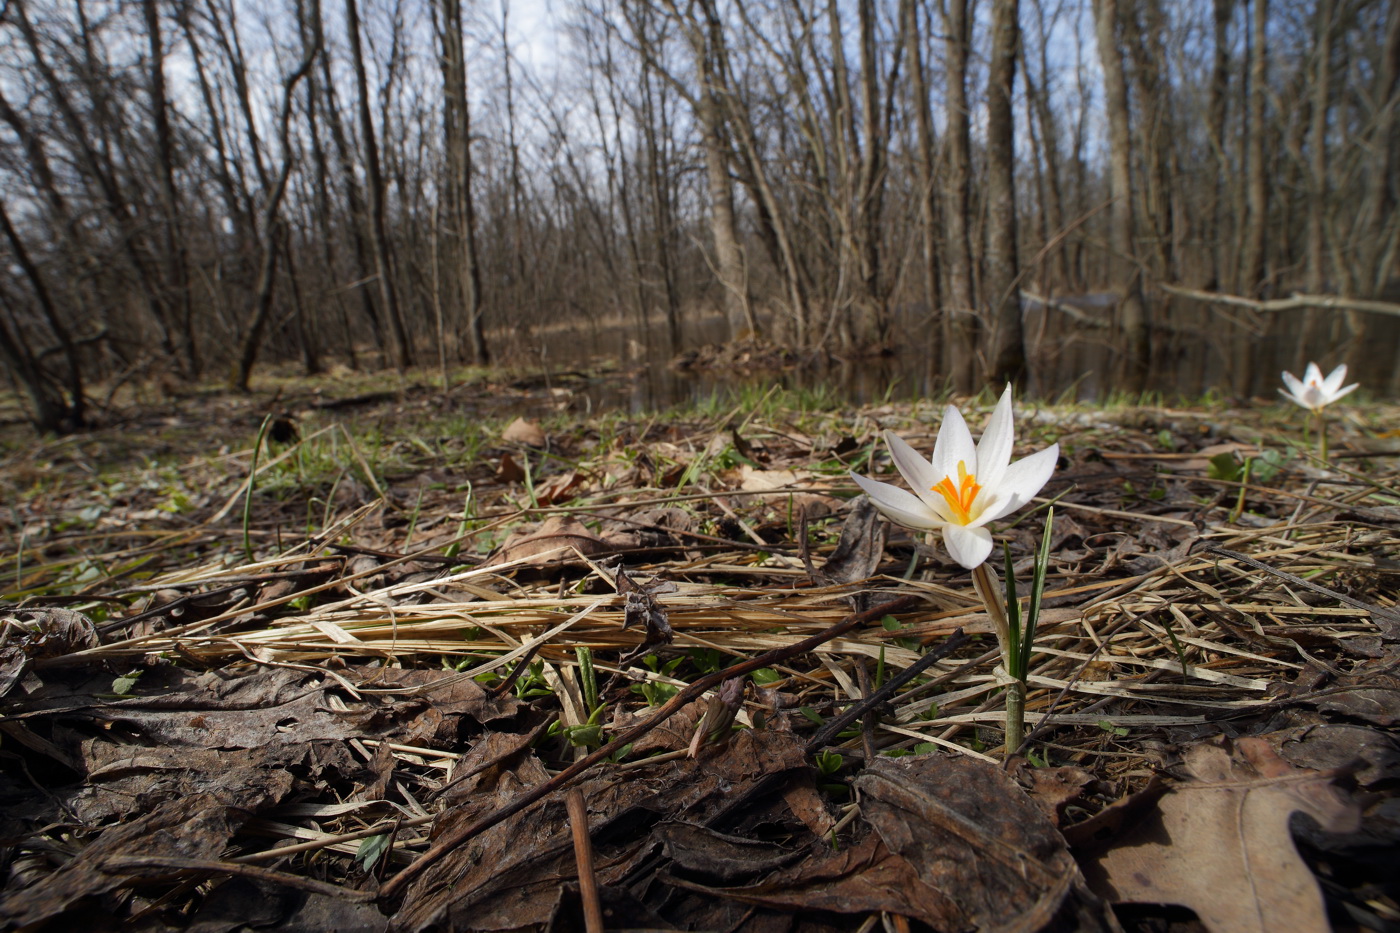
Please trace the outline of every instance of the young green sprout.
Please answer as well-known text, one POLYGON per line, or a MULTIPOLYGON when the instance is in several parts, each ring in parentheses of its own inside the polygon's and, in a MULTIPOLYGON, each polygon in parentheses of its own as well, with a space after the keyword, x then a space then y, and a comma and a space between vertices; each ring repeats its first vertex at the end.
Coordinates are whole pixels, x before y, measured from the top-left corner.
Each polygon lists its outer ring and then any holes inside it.
POLYGON ((1022 743, 1025 673, 1018 661, 1029 650, 1021 645, 1033 634, 1033 619, 1013 629, 995 574, 987 562, 994 544, 987 523, 1004 517, 1027 504, 1049 480, 1058 459, 1058 443, 1012 463, 1014 440, 1011 389, 1008 385, 995 408, 981 439, 975 443, 961 414, 953 406, 946 408, 931 460, 927 460, 894 433, 885 434, 895 466, 914 492, 852 473, 854 480, 886 518, 912 529, 940 533, 950 557, 972 573, 974 584, 996 629, 1003 665, 1009 676, 1006 749, 1009 755, 1022 743))

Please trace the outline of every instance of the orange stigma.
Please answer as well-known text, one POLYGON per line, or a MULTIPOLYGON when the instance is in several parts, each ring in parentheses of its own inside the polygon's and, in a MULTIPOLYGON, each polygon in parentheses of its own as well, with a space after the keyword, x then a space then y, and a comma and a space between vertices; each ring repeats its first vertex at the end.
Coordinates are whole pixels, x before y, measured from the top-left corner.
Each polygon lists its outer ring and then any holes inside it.
POLYGON ((948 476, 931 488, 944 498, 959 524, 967 525, 972 519, 970 513, 971 507, 982 487, 975 480, 975 476, 967 472, 965 461, 958 461, 958 484, 954 485, 952 477, 948 476))

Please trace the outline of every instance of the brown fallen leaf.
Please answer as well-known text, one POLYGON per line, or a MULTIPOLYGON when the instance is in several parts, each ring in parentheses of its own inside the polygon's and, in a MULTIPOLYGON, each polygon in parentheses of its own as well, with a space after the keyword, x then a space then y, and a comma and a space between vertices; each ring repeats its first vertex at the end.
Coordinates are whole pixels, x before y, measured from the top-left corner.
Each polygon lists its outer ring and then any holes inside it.
POLYGON ((1063 838, 1044 813, 1000 767, 969 758, 936 754, 877 760, 856 779, 863 813, 889 850, 908 862, 921 882, 940 896, 938 912, 924 919, 936 928, 976 929, 980 931, 1031 931, 1047 929, 1115 930, 1119 927, 1107 906, 1088 890, 1063 838))
POLYGON ((1093 774, 1081 768, 1070 766, 1052 767, 1033 767, 1026 759, 1018 758, 1010 766, 1010 773, 1026 790, 1029 795, 1047 814, 1058 828, 1067 824, 1065 811, 1067 807, 1083 800, 1085 792, 1096 780, 1093 774))
POLYGON ((648 653, 658 646, 670 644, 675 634, 669 624, 667 610, 656 596, 676 592, 678 588, 673 582, 656 579, 643 583, 632 580, 619 563, 615 577, 615 585, 618 593, 624 596, 624 611, 623 630, 638 624, 646 630, 643 643, 635 649, 626 653, 622 659, 624 663, 648 653))
MULTIPOLYGON (((921 921, 936 930, 970 929, 965 919, 947 896, 919 875, 917 867, 889 850, 877 834, 868 830, 858 838, 835 849, 828 845, 812 846, 797 863, 764 874, 756 883, 726 886, 711 883, 711 878, 686 878, 669 869, 660 878, 668 885, 694 892, 708 902, 732 901, 789 914, 800 911, 820 911, 858 915, 884 911, 921 921)), ((746 867, 746 853, 736 844, 721 861, 719 843, 728 837, 713 837, 710 844, 710 861, 738 869, 746 867)), ((681 863, 693 862, 672 839, 666 854, 681 863)))
MULTIPOLYGON (((666 865, 649 856, 669 822, 706 824, 769 793, 772 786, 807 771, 806 754, 794 736, 745 730, 719 752, 639 770, 615 771, 604 768, 578 785, 587 800, 589 830, 593 838, 599 888, 632 887, 639 872, 644 878, 635 888, 659 904, 671 905, 673 892, 656 872, 666 865)), ((394 928, 405 932, 429 929, 481 931, 543 927, 556 912, 561 887, 576 878, 577 868, 560 792, 540 805, 521 811, 448 852, 412 883, 394 919, 394 928)), ((543 767, 528 749, 483 773, 474 791, 464 790, 462 810, 485 799, 490 807, 500 805, 546 777, 543 767)), ((694 721, 674 739, 678 747, 685 747, 694 721)), ((782 857, 771 847, 766 851, 779 861, 782 857)), ((446 811, 440 819, 453 820, 453 811, 446 811)))
POLYGON ((486 563, 491 564, 505 563, 524 559, 535 565, 556 564, 576 558, 570 549, 586 556, 594 556, 608 552, 607 544, 577 520, 568 516, 552 516, 536 530, 517 532, 511 535, 486 563))
POLYGON ((585 484, 587 477, 582 472, 576 470, 556 475, 535 486, 535 499, 540 506, 551 506, 574 498, 585 484))
MULTIPOLYGON (((848 584, 863 580, 875 574, 882 557, 887 538, 887 525, 877 520, 879 514, 867 496, 858 498, 845 519, 837 546, 820 569, 815 568, 809 555, 805 525, 812 515, 803 510, 804 532, 801 537, 801 557, 813 582, 819 586, 848 584)), ((877 597, 869 591, 863 590, 847 596, 855 611, 863 611, 871 606, 877 597)))
POLYGON ((1178 904, 1189 907, 1213 933, 1311 933, 1331 930, 1317 882, 1293 845, 1287 823, 1294 812, 1307 813, 1328 832, 1346 832, 1357 826, 1357 810, 1330 784, 1336 772, 1319 772, 1296 768, 1280 757, 1264 738, 1243 738, 1234 743, 1204 743, 1188 749, 1184 760, 1190 778, 1168 789, 1154 808, 1118 835, 1080 854, 1080 863, 1093 890, 1114 902, 1178 904))
POLYGON ((1400 677, 1394 672, 1395 656, 1390 656, 1362 663, 1349 674, 1337 678, 1336 685, 1339 689, 1317 702, 1318 709, 1325 713, 1386 728, 1390 728, 1400 721, 1400 677))
POLYGON ((747 491, 769 491, 793 487, 806 480, 811 478, 811 474, 805 471, 783 470, 766 470, 756 469, 744 464, 739 470, 740 489, 747 491))
POLYGON ((0 696, 4 696, 28 674, 33 659, 52 657, 96 646, 99 641, 93 623, 81 613, 63 608, 38 608, 17 611, 0 619, 0 628, 5 631, 4 645, 0 650, 0 696))
POLYGON ((501 456, 500 462, 497 468, 495 477, 498 482, 505 484, 512 484, 522 482, 525 477, 525 471, 509 452, 505 452, 501 456))
POLYGON ((247 815, 223 805, 209 795, 199 794, 168 801, 156 810, 102 831, 98 837, 62 866, 28 888, 15 892, 0 903, 0 925, 7 929, 32 928, 61 916, 85 899, 97 897, 131 882, 141 871, 130 871, 111 865, 113 860, 132 853, 211 859, 217 858, 247 815))
POLYGON ((533 447, 545 447, 547 443, 547 438, 543 430, 537 423, 527 420, 522 417, 518 417, 503 431, 502 440, 508 443, 517 443, 533 447))

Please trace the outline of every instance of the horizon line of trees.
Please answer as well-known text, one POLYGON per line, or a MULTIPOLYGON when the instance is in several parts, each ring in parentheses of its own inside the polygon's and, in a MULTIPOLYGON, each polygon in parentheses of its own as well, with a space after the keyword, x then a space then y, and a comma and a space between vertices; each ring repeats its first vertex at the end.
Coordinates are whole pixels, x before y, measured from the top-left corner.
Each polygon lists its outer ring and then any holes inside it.
MULTIPOLYGON (((190 381, 218 373, 245 390, 260 359, 296 360, 312 375, 336 357, 351 366, 483 364, 520 348, 534 326, 613 315, 678 352, 687 318, 722 313, 732 336, 769 334, 805 351, 847 353, 894 343, 897 320, 916 319, 930 357, 958 388, 1024 379, 1027 356, 1022 297, 1114 292, 1110 335, 1126 390, 1145 386, 1156 332, 1173 324, 1175 289, 1260 301, 1297 292, 1345 297, 1384 311, 1400 248, 1400 5, 1386 0, 1197 0, 560 0, 558 22, 520 26, 511 0, 275 0, 0 0, 0 359, 43 430, 83 426, 92 383, 169 372, 190 381)), ((1345 311, 1352 340, 1365 340, 1366 313, 1345 311)))

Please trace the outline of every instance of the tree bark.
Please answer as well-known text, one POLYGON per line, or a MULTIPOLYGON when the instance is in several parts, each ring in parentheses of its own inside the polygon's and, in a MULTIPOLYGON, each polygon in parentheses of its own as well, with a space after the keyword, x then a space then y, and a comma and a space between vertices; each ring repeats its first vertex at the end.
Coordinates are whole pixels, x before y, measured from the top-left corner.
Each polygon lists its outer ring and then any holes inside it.
POLYGON ((1332 45, 1333 29, 1333 0, 1318 0, 1316 12, 1316 42, 1309 133, 1307 233, 1305 282, 1308 292, 1321 293, 1326 275, 1324 224, 1328 193, 1327 164, 1327 131, 1331 100, 1332 45))
POLYGON ((977 381, 977 354, 981 319, 976 306, 971 243, 971 162, 970 119, 966 89, 971 33, 970 0, 945 0, 945 33, 947 101, 947 173, 944 197, 946 201, 945 219, 948 281, 948 305, 945 311, 949 370, 955 387, 960 391, 971 391, 977 381))
POLYGON ((1119 293, 1118 322, 1126 349, 1123 386, 1127 391, 1140 391, 1144 388, 1150 359, 1150 346, 1145 308, 1141 293, 1141 275, 1135 256, 1130 134, 1127 85, 1122 51, 1119 42, 1119 14, 1116 0, 1094 0, 1094 13, 1097 41, 1104 78, 1105 107, 1109 128, 1110 156, 1110 191, 1112 203, 1109 209, 1110 247, 1115 253, 1111 260, 1114 280, 1119 293))
POLYGON ((149 92, 155 133, 157 186, 163 215, 160 223, 167 283, 175 310, 185 367, 190 377, 198 377, 202 369, 199 347, 193 324, 193 306, 189 283, 187 252, 180 219, 181 210, 175 182, 174 167, 175 156, 170 123, 164 64, 165 58, 157 0, 142 0, 148 42, 150 78, 149 92))
POLYGON ((412 353, 398 304, 392 273, 384 206, 386 191, 370 105, 361 35, 361 28, 356 0, 345 0, 346 28, 350 43, 357 96, 357 106, 365 168, 370 242, 379 292, 390 338, 389 355, 400 372, 412 363, 412 353))
POLYGON ((491 359, 484 332, 481 275, 476 239, 476 220, 472 186, 470 115, 468 103, 466 65, 462 37, 462 13, 460 0, 441 0, 442 26, 441 33, 442 53, 441 64, 444 86, 443 127, 447 161, 447 198, 455 234, 460 248, 460 261, 453 264, 457 279, 457 292, 462 301, 472 364, 485 366, 491 359))
POLYGON ((1238 292, 1260 298, 1266 275, 1266 234, 1268 219, 1268 182, 1265 176, 1264 118, 1267 93, 1267 32, 1268 0, 1253 0, 1253 24, 1250 54, 1248 112, 1246 150, 1246 215, 1238 292))
POLYGON ((27 279, 42 312, 63 353, 68 398, 64 398, 50 387, 50 380, 39 359, 29 349, 18 335, 1 334, 4 354, 31 396, 36 412, 35 425, 41 429, 64 433, 83 427, 85 420, 85 401, 81 362, 78 357, 77 348, 61 316, 43 275, 11 222, 3 200, 0 200, 0 229, 9 243, 17 263, 27 279))
POLYGON ((1208 288, 1215 289, 1235 281, 1233 270, 1233 250, 1228 247, 1233 238, 1227 235, 1226 224, 1227 215, 1224 182, 1231 174, 1225 146, 1226 120, 1228 98, 1230 54, 1228 38, 1234 0, 1213 0, 1213 60, 1208 99, 1208 126, 1216 167, 1212 180, 1213 196, 1210 205, 1211 225, 1207 242, 1211 245, 1209 269, 1205 278, 1208 288))
POLYGON ((248 391, 252 370, 262 346, 263 336, 270 318, 276 278, 276 271, 282 220, 280 211, 295 160, 295 151, 291 145, 290 128, 296 85, 309 73, 320 50, 317 45, 304 47, 302 60, 284 81, 277 125, 281 164, 277 175, 266 194, 261 213, 262 251, 250 302, 248 319, 232 373, 231 382, 234 389, 248 391))
POLYGON ((923 34, 919 25, 919 0, 899 0, 909 69, 911 104, 914 110, 917 138, 916 161, 918 190, 917 197, 920 217, 925 300, 930 316, 926 354, 930 367, 930 382, 934 374, 932 368, 939 359, 938 352, 944 315, 942 308, 938 200, 936 190, 936 140, 930 105, 930 98, 923 56, 923 34))
POLYGON ((1015 158, 1013 97, 1019 30, 1019 0, 994 0, 992 12, 992 45, 988 79, 987 136, 987 172, 986 187, 988 207, 984 294, 990 303, 993 324, 988 351, 990 366, 986 374, 993 386, 1010 383, 1021 386, 1027 372, 1020 298, 1018 290, 1017 207, 1014 173, 1015 158))

